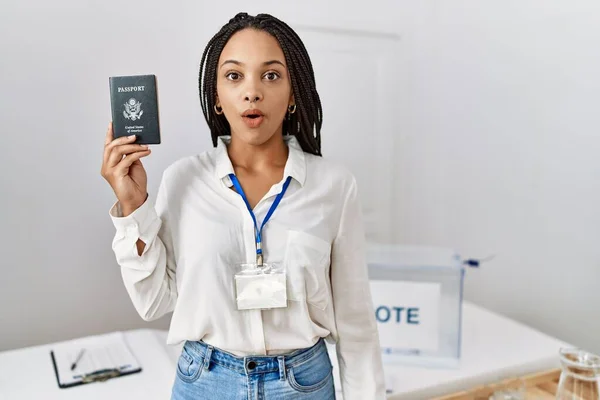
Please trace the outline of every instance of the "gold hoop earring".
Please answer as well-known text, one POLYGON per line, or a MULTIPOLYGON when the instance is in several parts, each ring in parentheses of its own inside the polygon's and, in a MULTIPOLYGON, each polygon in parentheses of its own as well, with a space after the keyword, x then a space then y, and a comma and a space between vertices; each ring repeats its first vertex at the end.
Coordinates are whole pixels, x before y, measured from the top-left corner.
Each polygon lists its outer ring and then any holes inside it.
POLYGON ((222 107, 220 107, 216 105, 215 104, 214 109, 217 115, 222 115, 223 113, 222 107))
POLYGON ((295 104, 288 106, 288 113, 291 114, 295 113, 296 109, 297 108, 295 104))

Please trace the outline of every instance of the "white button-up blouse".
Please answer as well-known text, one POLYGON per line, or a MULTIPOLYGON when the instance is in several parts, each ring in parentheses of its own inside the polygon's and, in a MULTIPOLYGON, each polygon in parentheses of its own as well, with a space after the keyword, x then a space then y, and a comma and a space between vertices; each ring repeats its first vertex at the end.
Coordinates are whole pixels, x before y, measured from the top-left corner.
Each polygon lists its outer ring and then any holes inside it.
POLYGON ((167 344, 176 344, 186 340, 200 340, 237 355, 255 355, 278 354, 312 346, 321 337, 336 343, 343 393, 346 400, 385 399, 385 390, 377 327, 373 310, 365 257, 365 240, 361 210, 355 178, 348 170, 329 160, 303 152, 294 136, 285 139, 289 149, 283 180, 274 185, 254 209, 259 227, 287 177, 291 176, 292 180, 281 202, 262 231, 263 262, 282 265, 287 275, 288 307, 266 310, 237 310, 234 277, 240 264, 257 262, 254 223, 242 197, 232 189, 229 174, 235 173, 226 149, 231 137, 220 137, 217 147, 201 154, 180 159, 164 170, 155 204, 149 199, 130 215, 122 217, 118 201, 109 211, 116 230, 112 245, 128 293, 141 318, 150 321, 173 311, 167 344), (138 238, 146 243, 143 253, 138 255, 136 244, 138 238))

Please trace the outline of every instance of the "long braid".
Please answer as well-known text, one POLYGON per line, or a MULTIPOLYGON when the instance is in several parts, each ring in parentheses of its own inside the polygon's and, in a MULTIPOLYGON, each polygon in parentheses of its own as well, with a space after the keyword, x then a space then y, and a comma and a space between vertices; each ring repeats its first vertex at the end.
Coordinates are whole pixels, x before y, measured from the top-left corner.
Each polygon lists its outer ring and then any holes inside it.
MULTIPOLYGON (((273 34, 281 44, 285 56, 288 63, 297 66, 301 71, 297 75, 299 79, 293 79, 297 76, 292 76, 292 80, 293 88, 295 93, 312 93, 316 94, 307 103, 302 95, 297 101, 299 108, 307 111, 298 115, 299 121, 294 121, 293 128, 299 123, 301 131, 306 130, 313 131, 313 125, 316 125, 316 134, 315 141, 318 147, 310 152, 320 152, 320 131, 322 123, 322 112, 320 100, 317 92, 312 64, 304 46, 297 34, 282 21, 276 20, 273 24, 276 30, 273 34), (292 44, 289 50, 287 44, 292 44)), ((313 143, 303 143, 306 147, 310 147, 313 143)), ((299 141, 304 138, 300 134, 299 141)))
POLYGON ((234 18, 230 19, 208 43, 202 56, 199 74, 199 83, 200 101, 204 116, 211 131, 213 146, 217 145, 218 137, 231 134, 229 125, 224 115, 217 114, 214 109, 217 92, 216 88, 218 60, 224 47, 233 34, 243 29, 250 28, 261 30, 270 34, 280 43, 288 68, 291 82, 291 86, 296 105, 296 112, 292 114, 288 113, 287 118, 283 123, 283 134, 295 135, 303 151, 321 156, 321 132, 323 114, 321 102, 317 91, 312 63, 304 44, 294 30, 282 21, 268 14, 259 14, 255 16, 251 16, 246 13, 238 13, 234 18))

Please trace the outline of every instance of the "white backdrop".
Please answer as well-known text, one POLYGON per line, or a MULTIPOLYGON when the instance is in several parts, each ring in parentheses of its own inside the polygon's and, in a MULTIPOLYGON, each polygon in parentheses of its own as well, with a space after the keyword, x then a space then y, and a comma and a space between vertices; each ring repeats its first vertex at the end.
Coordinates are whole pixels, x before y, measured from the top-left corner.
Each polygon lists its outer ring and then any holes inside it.
POLYGON ((323 144, 326 155, 343 159, 359 174, 371 240, 449 246, 468 256, 496 255, 495 259, 467 275, 466 297, 571 342, 600 352, 600 323, 596 305, 600 303, 600 223, 598 179, 600 175, 597 97, 599 86, 600 7, 596 1, 507 1, 494 3, 460 0, 451 2, 378 0, 367 2, 270 1, 216 3, 199 1, 52 1, 16 2, 4 1, 0 15, 0 119, 3 123, 0 150, 0 267, 0 350, 101 332, 144 326, 168 327, 168 317, 153 323, 142 322, 129 302, 110 245, 114 231, 107 213, 115 198, 100 174, 103 136, 110 117, 107 76, 149 73, 158 75, 163 141, 144 162, 149 174, 149 191, 155 193, 163 169, 177 158, 209 149, 211 140, 198 103, 197 78, 199 60, 208 38, 238 11, 269 12, 292 24, 305 39, 312 55, 324 104, 323 144))

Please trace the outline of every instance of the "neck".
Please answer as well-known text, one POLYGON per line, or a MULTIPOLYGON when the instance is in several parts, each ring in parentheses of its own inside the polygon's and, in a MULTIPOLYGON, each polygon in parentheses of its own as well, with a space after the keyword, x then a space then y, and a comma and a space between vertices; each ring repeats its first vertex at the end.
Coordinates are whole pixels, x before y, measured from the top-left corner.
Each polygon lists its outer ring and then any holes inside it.
POLYGON ((287 161, 288 155, 288 148, 281 134, 275 134, 265 143, 258 145, 249 144, 238 139, 232 134, 231 142, 228 146, 228 154, 234 168, 242 168, 248 171, 253 171, 258 172, 266 169, 277 168, 284 168, 287 161))

